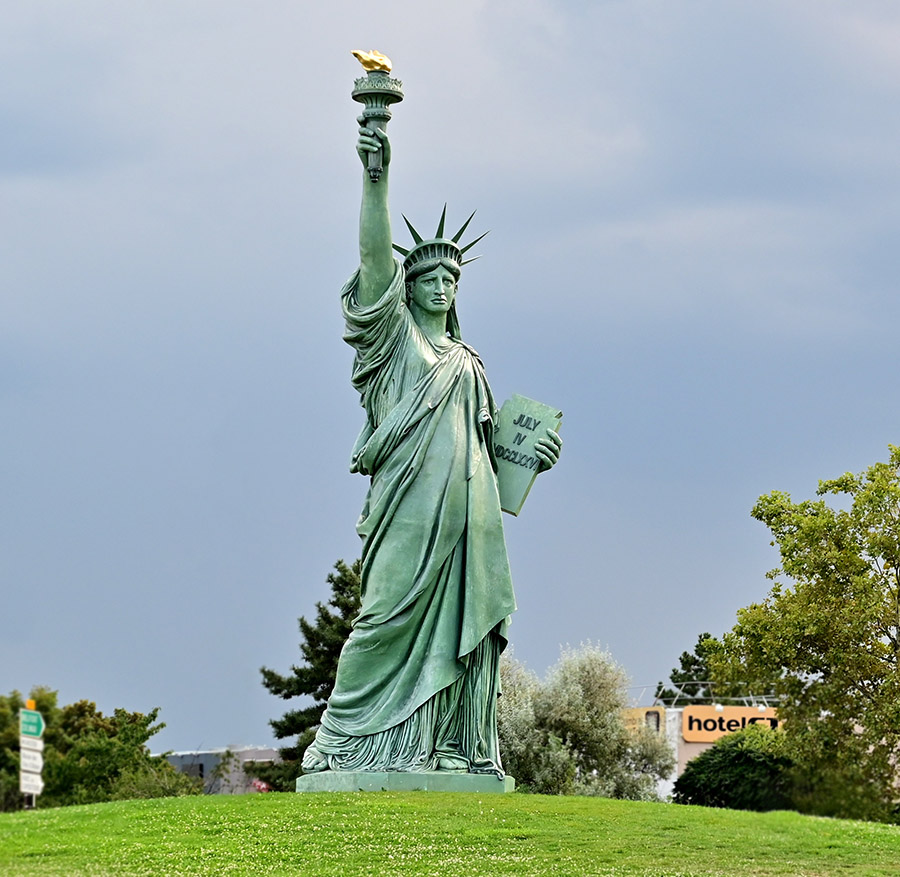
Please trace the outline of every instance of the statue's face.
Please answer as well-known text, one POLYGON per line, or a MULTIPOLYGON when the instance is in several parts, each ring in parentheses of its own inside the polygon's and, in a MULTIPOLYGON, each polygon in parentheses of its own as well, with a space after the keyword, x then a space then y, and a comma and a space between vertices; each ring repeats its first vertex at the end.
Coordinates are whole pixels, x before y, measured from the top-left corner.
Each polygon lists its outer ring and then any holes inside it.
POLYGON ((428 313, 447 313, 454 303, 457 289, 456 279, 452 273, 442 265, 438 265, 434 270, 420 275, 414 279, 410 293, 410 304, 428 313))

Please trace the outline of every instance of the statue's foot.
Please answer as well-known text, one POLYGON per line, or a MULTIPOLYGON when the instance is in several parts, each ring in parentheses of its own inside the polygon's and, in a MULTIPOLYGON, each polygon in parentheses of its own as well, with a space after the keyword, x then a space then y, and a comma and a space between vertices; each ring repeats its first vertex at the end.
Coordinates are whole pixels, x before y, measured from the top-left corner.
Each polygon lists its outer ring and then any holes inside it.
POLYGON ((461 756, 451 755, 443 755, 438 758, 437 763, 437 770, 442 771, 468 771, 469 766, 467 760, 461 756))
POLYGON ((302 761, 302 770, 306 773, 311 773, 320 772, 328 769, 328 762, 326 757, 320 753, 315 744, 311 744, 305 751, 302 761))

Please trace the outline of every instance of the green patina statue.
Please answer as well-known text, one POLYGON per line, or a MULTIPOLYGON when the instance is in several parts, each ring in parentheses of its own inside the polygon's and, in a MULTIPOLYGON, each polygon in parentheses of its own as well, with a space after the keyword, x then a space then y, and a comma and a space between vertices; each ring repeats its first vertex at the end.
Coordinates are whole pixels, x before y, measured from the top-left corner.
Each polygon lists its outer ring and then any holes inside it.
MULTIPOLYGON (((402 262, 393 258, 388 196, 391 148, 383 115, 373 123, 369 103, 360 123, 357 149, 365 168, 360 221, 360 266, 341 291, 347 342, 356 350, 351 383, 359 391, 367 419, 352 454, 351 470, 370 477, 370 486, 357 528, 362 540, 362 608, 340 656, 335 686, 314 742, 303 758, 303 771, 447 771, 503 775, 497 732, 496 702, 499 691, 499 656, 506 643, 506 627, 515 603, 504 537, 492 437, 498 412, 479 355, 461 339, 456 311, 457 284, 466 247, 459 244, 469 220, 455 236, 445 238, 443 214, 435 238, 425 240, 410 226, 414 243, 402 262)), ((558 461, 562 441, 548 429, 534 442, 533 454, 546 469, 558 461)), ((390 70, 388 60, 373 52, 376 75, 390 70)), ((389 79, 396 102, 400 83, 389 79)))

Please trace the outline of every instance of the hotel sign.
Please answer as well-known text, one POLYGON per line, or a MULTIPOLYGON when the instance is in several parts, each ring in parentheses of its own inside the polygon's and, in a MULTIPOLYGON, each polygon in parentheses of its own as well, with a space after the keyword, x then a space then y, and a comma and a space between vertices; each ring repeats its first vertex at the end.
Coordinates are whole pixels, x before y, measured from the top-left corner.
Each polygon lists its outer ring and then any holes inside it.
POLYGON ((775 708, 741 707, 726 706, 718 709, 714 706, 703 706, 695 705, 685 707, 682 714, 682 735, 685 742, 711 742, 753 724, 759 724, 765 727, 776 728, 780 726, 775 708))

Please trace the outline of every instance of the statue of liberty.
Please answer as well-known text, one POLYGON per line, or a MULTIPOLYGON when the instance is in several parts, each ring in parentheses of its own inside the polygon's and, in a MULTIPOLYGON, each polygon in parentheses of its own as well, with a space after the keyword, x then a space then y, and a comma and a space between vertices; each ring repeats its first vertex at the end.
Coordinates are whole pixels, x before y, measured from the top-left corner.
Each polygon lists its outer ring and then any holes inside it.
MULTIPOLYGON (((444 236, 445 207, 434 239, 425 239, 410 225, 414 242, 401 261, 394 259, 388 201, 391 145, 385 130, 361 115, 357 147, 364 169, 359 232, 360 266, 341 291, 347 341, 355 350, 352 379, 365 411, 365 423, 352 454, 351 470, 369 477, 370 485, 357 527, 362 543, 362 605, 340 657, 334 689, 314 741, 304 754, 303 771, 459 771, 503 775, 497 732, 500 654, 505 646, 507 625, 515 603, 502 525, 492 434, 498 413, 480 357, 461 338, 456 308, 457 286, 467 246, 460 243, 470 219, 456 235, 444 236), (372 173, 370 156, 380 156, 378 173, 372 173)), ((549 429, 535 442, 533 453, 547 469, 558 461, 562 441, 549 429)))

